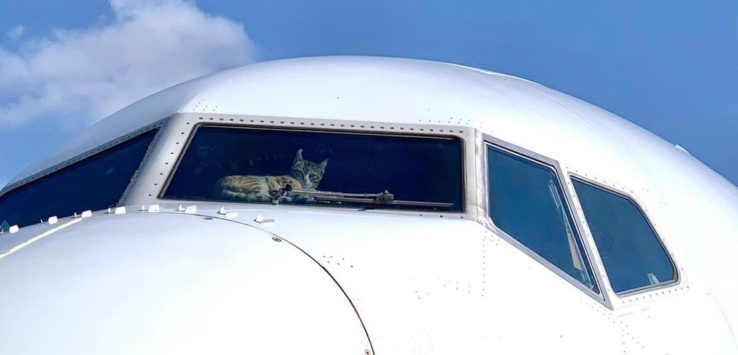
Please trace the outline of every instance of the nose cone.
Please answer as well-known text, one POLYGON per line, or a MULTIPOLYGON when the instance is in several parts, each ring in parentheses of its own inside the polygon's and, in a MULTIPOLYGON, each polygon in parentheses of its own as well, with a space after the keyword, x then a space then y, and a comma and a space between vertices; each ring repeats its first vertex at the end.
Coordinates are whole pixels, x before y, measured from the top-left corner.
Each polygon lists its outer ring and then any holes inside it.
POLYGON ((301 353, 340 354, 363 354, 370 345, 359 319, 345 295, 327 273, 297 248, 266 233, 234 222, 191 215, 142 213, 91 217, 56 232, 0 260, 0 348, 4 354, 293 354, 301 353))

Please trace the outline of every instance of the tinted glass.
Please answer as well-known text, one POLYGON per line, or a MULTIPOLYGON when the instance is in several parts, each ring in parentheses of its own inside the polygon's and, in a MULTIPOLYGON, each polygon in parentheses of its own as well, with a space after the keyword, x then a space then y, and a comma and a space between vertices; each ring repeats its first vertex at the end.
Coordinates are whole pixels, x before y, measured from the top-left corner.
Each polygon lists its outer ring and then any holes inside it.
POLYGON ((214 200, 257 203, 303 204, 379 208, 437 209, 461 211, 463 206, 462 163, 462 146, 459 138, 379 135, 214 127, 199 127, 162 197, 171 199, 214 200), (417 205, 363 203, 344 198, 346 193, 378 193, 386 190, 394 195, 394 201, 415 201, 417 205), (297 189, 315 192, 335 192, 339 201, 330 201, 298 195, 286 196, 279 192, 288 189, 297 189), (444 207, 434 207, 433 203, 447 204, 444 207))
POLYGON ((575 179, 574 185, 595 242, 614 291, 620 293, 659 284, 673 282, 676 277, 675 268, 653 229, 640 209, 628 198, 575 179))
POLYGON ((488 171, 490 216, 497 227, 501 229, 531 250, 592 290, 597 291, 576 230, 573 223, 557 177, 553 169, 547 166, 490 146, 488 150, 488 171))
POLYGON ((64 217, 87 210, 98 210, 114 206, 125 191, 156 133, 151 131, 60 170, 49 175, 13 190, 0 197, 0 223, 23 226, 37 223, 51 216, 64 217))

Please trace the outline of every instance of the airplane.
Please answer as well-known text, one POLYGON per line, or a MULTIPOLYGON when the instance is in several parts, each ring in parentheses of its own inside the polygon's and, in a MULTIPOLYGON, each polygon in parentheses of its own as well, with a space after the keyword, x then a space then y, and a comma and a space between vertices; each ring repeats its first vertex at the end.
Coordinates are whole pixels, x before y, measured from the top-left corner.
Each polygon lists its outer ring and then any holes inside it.
POLYGON ((140 100, 97 123, 51 155, 29 166, 0 191, 0 354, 482 354, 737 354, 738 346, 738 188, 679 147, 603 109, 531 81, 467 66, 412 59, 338 56, 302 58, 255 63, 185 82, 140 100))

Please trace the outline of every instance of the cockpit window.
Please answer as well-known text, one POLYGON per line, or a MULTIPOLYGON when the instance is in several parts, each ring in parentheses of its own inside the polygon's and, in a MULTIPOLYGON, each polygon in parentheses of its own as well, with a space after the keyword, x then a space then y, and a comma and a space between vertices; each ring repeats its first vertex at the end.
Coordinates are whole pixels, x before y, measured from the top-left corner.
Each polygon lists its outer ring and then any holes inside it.
POLYGON ((198 128, 161 198, 170 199, 207 200, 251 203, 290 204, 368 208, 386 208, 452 211, 463 211, 462 141, 456 137, 389 135, 361 133, 339 133, 320 131, 306 131, 202 126, 198 128))
POLYGON ((598 292, 576 228, 574 224, 557 176, 552 167, 493 146, 488 146, 487 153, 488 162, 489 208, 490 217, 495 225, 533 252, 549 262, 591 290, 598 292))
POLYGON ((575 178, 573 182, 584 212, 585 216, 613 289, 617 293, 622 293, 675 281, 676 276, 675 268, 667 253, 647 219, 638 206, 629 198, 575 178))
POLYGON ((156 131, 150 131, 129 140, 6 193, 0 197, 0 225, 15 225, 24 226, 38 223, 51 216, 64 217, 87 210, 98 210, 114 206, 123 195, 155 135, 156 131))

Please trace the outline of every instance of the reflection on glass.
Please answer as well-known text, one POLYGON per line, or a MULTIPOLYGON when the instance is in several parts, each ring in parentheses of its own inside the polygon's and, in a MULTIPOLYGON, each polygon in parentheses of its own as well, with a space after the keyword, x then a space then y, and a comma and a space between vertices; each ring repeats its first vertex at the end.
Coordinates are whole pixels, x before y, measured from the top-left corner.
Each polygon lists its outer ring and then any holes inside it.
POLYGON ((655 285, 673 282, 676 277, 675 268, 646 217, 630 199, 577 179, 572 179, 588 224, 614 291, 618 293, 626 292, 655 285))
POLYGON ((249 203, 303 204, 375 208, 401 208, 461 211, 463 206, 462 153, 460 139, 451 137, 432 137, 300 131, 269 129, 233 128, 204 126, 198 128, 162 197, 176 199, 231 201, 249 203))
POLYGON ((589 288, 597 292, 597 287, 592 277, 590 267, 585 259, 581 243, 565 201, 557 176, 551 168, 534 161, 518 156, 488 145, 488 172, 490 216, 495 225, 540 256, 589 288))

